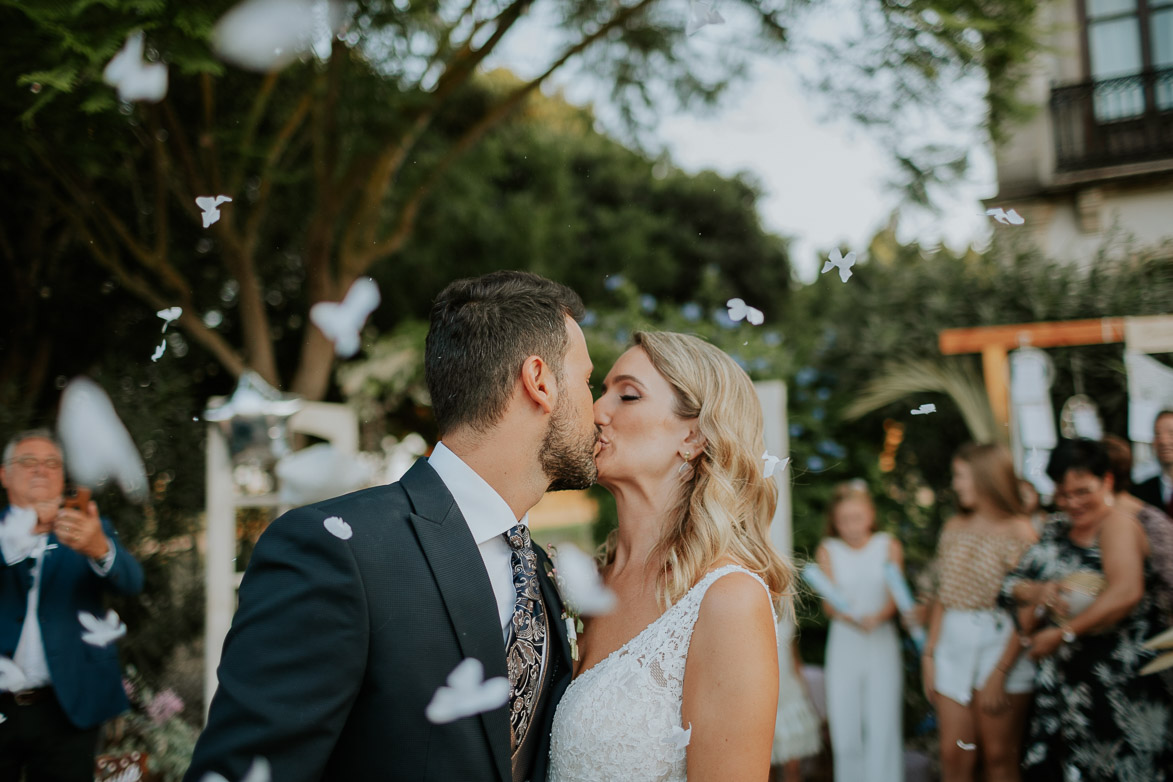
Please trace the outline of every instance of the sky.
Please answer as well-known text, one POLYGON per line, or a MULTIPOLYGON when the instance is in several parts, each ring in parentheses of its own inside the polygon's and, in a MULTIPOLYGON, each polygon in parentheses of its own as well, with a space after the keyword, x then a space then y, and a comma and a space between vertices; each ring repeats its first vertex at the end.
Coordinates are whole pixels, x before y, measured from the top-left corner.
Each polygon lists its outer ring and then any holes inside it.
MULTIPOLYGON (((893 170, 891 156, 862 128, 828 116, 819 100, 802 89, 794 72, 804 64, 799 53, 780 58, 757 58, 747 79, 733 86, 715 108, 665 115, 652 130, 651 143, 661 143, 677 166, 690 173, 708 169, 727 175, 746 171, 762 186, 759 215, 766 230, 791 238, 792 263, 798 278, 809 282, 818 277, 823 258, 837 246, 860 251, 899 208, 898 235, 902 241, 918 241, 931 247, 941 243, 959 249, 971 243, 985 244, 991 229, 979 199, 996 193, 992 157, 982 144, 973 141, 973 172, 968 182, 937 199, 938 214, 901 206, 901 196, 887 184, 893 170)), ((503 44, 496 62, 528 77, 547 62, 550 36, 544 35, 541 20, 535 19, 513 31, 503 44)), ((704 27, 688 40, 699 49, 739 44, 745 37, 732 18, 729 24, 704 27)), ((842 27, 842 16, 835 12, 805 18, 796 34, 834 37, 842 27)), ((590 87, 565 76, 555 83, 571 101, 585 103, 591 99, 590 87)))

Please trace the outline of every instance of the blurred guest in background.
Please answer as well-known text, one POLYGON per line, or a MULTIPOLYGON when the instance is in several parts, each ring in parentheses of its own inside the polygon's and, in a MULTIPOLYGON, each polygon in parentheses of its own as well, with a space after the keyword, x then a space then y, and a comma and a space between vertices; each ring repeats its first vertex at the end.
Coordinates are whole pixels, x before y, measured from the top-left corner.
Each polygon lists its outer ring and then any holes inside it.
POLYGON ((1048 520, 1046 511, 1042 506, 1042 501, 1037 489, 1031 481, 1022 478, 1018 480, 1019 492, 1022 502, 1024 514, 1029 518, 1032 528, 1035 532, 1036 538, 1040 536, 1048 520))
POLYGON ((1154 424, 1153 448, 1161 470, 1158 475, 1137 485, 1132 489, 1132 493, 1141 500, 1162 510, 1169 516, 1173 516, 1173 410, 1164 410, 1157 414, 1154 424))
POLYGON ((1035 701, 1023 763, 1026 779, 1048 782, 1066 782, 1071 779, 1134 782, 1166 781, 1173 764, 1173 703, 1157 679, 1136 675, 1156 654, 1141 647, 1144 640, 1163 629, 1155 596, 1158 583, 1145 530, 1132 514, 1117 512, 1113 471, 1105 445, 1092 440, 1062 440, 1051 456, 1047 474, 1056 482, 1056 505, 1062 515, 1049 523, 1040 542, 1029 550, 1003 584, 1003 602, 1033 606, 1034 614, 1047 617, 1046 626, 1031 635, 1029 654, 1039 662, 1035 701))
POLYGON ((779 691, 777 713, 771 759, 771 782, 800 782, 800 759, 819 754, 821 747, 820 720, 808 694, 801 669, 801 663, 794 637, 795 625, 793 617, 783 615, 777 625, 779 675, 779 691))
POLYGON ((0 782, 18 782, 23 771, 27 782, 91 782, 94 777, 94 757, 101 723, 128 709, 115 645, 91 645, 83 640, 79 611, 103 616, 102 595, 107 592, 129 595, 140 593, 144 580, 140 564, 120 543, 109 521, 100 517, 94 501, 80 508, 62 507, 65 471, 60 447, 48 430, 31 430, 14 436, 4 449, 0 478, 10 503, 0 514, 0 655, 11 660, 3 675, 8 688, 0 694, 0 712, 7 718, 0 725, 0 782))
POLYGON ((898 611, 888 592, 883 572, 885 563, 892 562, 903 570, 903 551, 899 541, 875 529, 875 508, 865 482, 856 480, 837 486, 832 497, 826 536, 817 549, 815 560, 850 605, 850 613, 842 614, 825 601, 823 607, 831 621, 826 654, 827 707, 836 782, 897 782, 903 779, 902 693, 903 673, 898 629, 892 620, 898 611))
POLYGON ((1034 684, 1034 666, 1022 653, 1013 618, 996 604, 1003 580, 1037 538, 1025 514, 1010 452, 1003 445, 963 445, 953 460, 953 489, 962 512, 945 523, 937 548, 938 588, 929 623, 928 640, 921 663, 926 695, 936 708, 939 718, 941 759, 944 782, 973 781, 979 754, 988 780, 1019 780, 1021 738, 1034 684))

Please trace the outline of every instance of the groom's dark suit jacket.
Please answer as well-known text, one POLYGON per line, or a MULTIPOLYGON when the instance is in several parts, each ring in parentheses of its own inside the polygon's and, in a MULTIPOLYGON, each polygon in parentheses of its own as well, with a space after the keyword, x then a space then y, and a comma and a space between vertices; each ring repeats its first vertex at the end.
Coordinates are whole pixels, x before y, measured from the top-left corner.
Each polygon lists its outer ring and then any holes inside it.
MULTIPOLYGON (((225 644, 208 723, 197 744, 185 782, 198 782, 211 770, 234 782, 241 779, 257 755, 271 761, 273 782, 427 780, 436 782, 511 781, 507 707, 438 726, 425 719, 425 707, 462 658, 475 657, 483 663, 486 677, 506 676, 505 644, 493 592, 479 550, 457 504, 435 471, 421 458, 400 481, 297 509, 280 517, 263 533, 248 565, 239 594, 239 606, 225 644), (354 534, 344 542, 322 526, 330 516, 342 517, 354 534)), ((546 574, 547 556, 536 545, 543 596, 551 616, 552 688, 532 729, 542 731, 532 780, 545 780, 552 713, 571 676, 570 652, 560 616, 564 607, 546 574)))

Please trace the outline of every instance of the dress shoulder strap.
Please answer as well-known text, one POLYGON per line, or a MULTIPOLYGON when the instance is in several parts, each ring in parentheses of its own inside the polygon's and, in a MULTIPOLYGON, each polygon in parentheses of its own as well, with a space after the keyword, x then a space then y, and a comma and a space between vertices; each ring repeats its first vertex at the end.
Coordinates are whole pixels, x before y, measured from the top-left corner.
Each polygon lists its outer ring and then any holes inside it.
POLYGON ((721 577, 736 572, 747 574, 757 581, 765 591, 770 602, 772 614, 776 626, 778 618, 772 595, 765 581, 756 573, 741 565, 731 564, 713 570, 708 573, 692 587, 682 600, 690 600, 691 604, 688 609, 694 623, 699 613, 699 608, 709 587, 721 577))

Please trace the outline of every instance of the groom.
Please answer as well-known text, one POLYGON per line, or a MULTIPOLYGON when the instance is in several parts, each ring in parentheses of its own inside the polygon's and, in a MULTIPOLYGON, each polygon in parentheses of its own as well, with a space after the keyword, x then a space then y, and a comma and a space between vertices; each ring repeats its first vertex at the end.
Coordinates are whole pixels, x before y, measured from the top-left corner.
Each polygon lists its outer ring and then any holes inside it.
POLYGON ((550 725, 556 703, 570 680, 571 662, 559 598, 546 574, 546 555, 530 543, 526 514, 548 489, 584 488, 593 482, 596 440, 589 380, 592 366, 577 319, 584 314, 579 296, 560 284, 526 272, 504 271, 450 284, 433 304, 424 368, 442 441, 398 482, 293 510, 275 521, 259 540, 240 587, 238 611, 225 642, 217 691, 184 782, 198 782, 212 770, 235 782, 242 779, 257 756, 270 761, 273 782, 426 780, 516 782, 545 780, 550 725), (465 657, 481 661, 485 677, 509 677, 510 702, 495 710, 437 725, 425 718, 425 707, 465 657))

